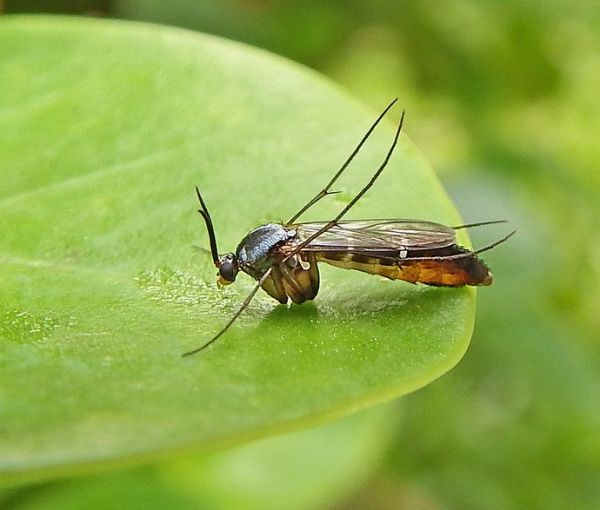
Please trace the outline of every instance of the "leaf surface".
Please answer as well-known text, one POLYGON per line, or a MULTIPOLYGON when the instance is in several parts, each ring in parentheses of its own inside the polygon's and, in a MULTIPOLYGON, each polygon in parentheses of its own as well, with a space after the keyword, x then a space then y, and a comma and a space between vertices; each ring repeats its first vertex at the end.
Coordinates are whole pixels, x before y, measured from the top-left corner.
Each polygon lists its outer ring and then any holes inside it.
MULTIPOLYGON (((261 292, 238 322, 219 342, 199 356, 183 359, 179 355, 203 342, 225 325, 253 284, 241 275, 234 286, 217 288, 204 225, 196 212, 194 184, 200 187, 213 217, 221 251, 232 250, 251 228, 268 221, 285 221, 328 181, 376 117, 316 73, 262 51, 208 36, 153 25, 84 19, 17 17, 0 22, 0 472, 15 477, 45 476, 108 462, 132 463, 192 449, 212 449, 322 421, 413 391, 455 366, 468 345, 474 321, 474 290, 425 288, 323 266, 320 294, 314 303, 285 308, 261 292)), ((422 156, 403 134, 388 169, 347 218, 410 217, 452 224, 460 223, 457 213, 422 156)), ((325 199, 305 216, 305 220, 331 219, 369 179, 390 145, 399 109, 375 133, 339 183, 340 194, 325 199)))

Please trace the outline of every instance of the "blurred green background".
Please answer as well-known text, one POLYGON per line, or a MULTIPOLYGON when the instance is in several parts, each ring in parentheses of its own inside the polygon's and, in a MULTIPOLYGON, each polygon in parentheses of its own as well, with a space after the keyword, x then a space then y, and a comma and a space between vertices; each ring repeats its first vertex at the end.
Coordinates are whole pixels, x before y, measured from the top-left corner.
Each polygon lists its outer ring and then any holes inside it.
MULTIPOLYGON (((497 278, 493 288, 479 291, 477 323, 471 347, 457 368, 436 382, 381 411, 377 417, 358 417, 363 423, 376 420, 368 462, 342 472, 325 498, 292 498, 276 468, 290 448, 304 453, 303 461, 296 455, 295 476, 306 479, 319 454, 318 437, 344 437, 341 431, 362 422, 336 425, 342 429, 308 431, 286 439, 279 438, 209 458, 15 489, 0 495, 1 508, 92 508, 138 508, 189 508, 245 508, 271 494, 271 508, 428 509, 598 508, 600 504, 600 283, 600 142, 600 10, 596 1, 532 0, 502 2, 465 0, 403 2, 391 0, 321 1, 217 0, 3 1, 3 13, 46 12, 115 17, 175 25, 224 36, 273 51, 322 72, 377 110, 396 95, 407 112, 406 132, 429 159, 467 222, 507 218, 519 234, 486 257, 497 278), (194 476, 215 479, 236 493, 237 502, 194 498, 194 476), (236 475, 249 481, 236 485, 236 475)), ((476 246, 492 240, 497 233, 473 232, 476 246)), ((340 445, 339 454, 358 445, 340 445)), ((330 458, 331 472, 336 470, 336 458, 330 458)))

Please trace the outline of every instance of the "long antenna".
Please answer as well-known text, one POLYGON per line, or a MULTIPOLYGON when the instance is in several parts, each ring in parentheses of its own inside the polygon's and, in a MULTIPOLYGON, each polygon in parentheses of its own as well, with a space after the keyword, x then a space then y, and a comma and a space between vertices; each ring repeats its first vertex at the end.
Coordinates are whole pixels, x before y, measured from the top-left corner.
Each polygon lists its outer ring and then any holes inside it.
POLYGON ((300 216, 316 203, 327 195, 337 193, 329 191, 332 186, 341 175, 360 150, 373 131, 382 119, 391 108, 397 102, 398 98, 394 98, 390 103, 382 112, 362 138, 357 146, 326 186, 318 193, 293 216, 287 223, 290 224, 297 220, 300 216))
POLYGON ((200 203, 201 207, 198 211, 204 219, 207 227, 209 238, 211 252, 214 263, 217 265, 219 260, 216 237, 214 227, 210 215, 197 186, 195 188, 198 199, 200 203))

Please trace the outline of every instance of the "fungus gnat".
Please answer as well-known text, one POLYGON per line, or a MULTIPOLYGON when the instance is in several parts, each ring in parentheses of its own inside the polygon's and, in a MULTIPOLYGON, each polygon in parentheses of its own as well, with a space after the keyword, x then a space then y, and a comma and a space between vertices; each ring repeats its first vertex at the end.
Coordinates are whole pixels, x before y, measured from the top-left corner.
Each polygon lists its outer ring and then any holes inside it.
POLYGON ((260 226, 248 233, 237 246, 235 253, 219 254, 214 227, 209 212, 197 187, 196 192, 200 205, 199 212, 206 224, 213 260, 218 270, 218 282, 223 285, 233 284, 239 271, 249 274, 257 283, 236 312, 221 330, 203 345, 182 355, 187 356, 200 352, 224 334, 246 308, 260 287, 283 305, 290 299, 297 304, 314 299, 319 292, 319 276, 318 263, 322 262, 344 269, 352 269, 392 279, 435 286, 458 287, 464 286, 491 285, 493 278, 488 268, 477 256, 507 240, 514 232, 483 248, 472 250, 459 246, 456 241, 456 230, 466 228, 503 222, 491 221, 451 227, 428 221, 399 219, 341 220, 372 186, 385 168, 394 150, 403 125, 404 115, 403 111, 392 143, 383 161, 370 180, 336 217, 326 222, 298 223, 298 218, 325 196, 332 194, 331 188, 356 155, 375 128, 398 99, 394 99, 379 116, 341 167, 327 185, 285 223, 271 223, 260 226))

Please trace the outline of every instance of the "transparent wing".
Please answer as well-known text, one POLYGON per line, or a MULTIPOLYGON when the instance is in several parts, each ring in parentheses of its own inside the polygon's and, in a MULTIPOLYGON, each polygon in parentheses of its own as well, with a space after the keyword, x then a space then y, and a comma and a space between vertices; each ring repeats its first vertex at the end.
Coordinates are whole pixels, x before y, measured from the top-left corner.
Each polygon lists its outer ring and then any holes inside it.
MULTIPOLYGON (((341 221, 309 243, 302 251, 353 251, 384 252, 390 250, 396 251, 401 249, 418 250, 428 250, 455 245, 455 231, 450 227, 436 223, 418 220, 390 219, 380 219, 376 220, 355 220, 341 221)), ((288 227, 296 230, 300 239, 307 239, 325 226, 328 222, 314 222, 294 225, 288 227)))

